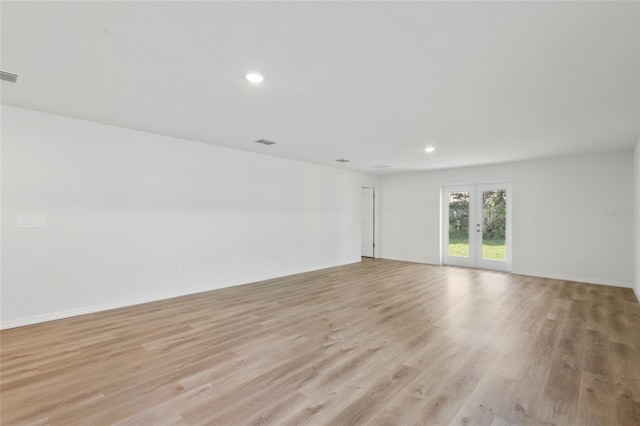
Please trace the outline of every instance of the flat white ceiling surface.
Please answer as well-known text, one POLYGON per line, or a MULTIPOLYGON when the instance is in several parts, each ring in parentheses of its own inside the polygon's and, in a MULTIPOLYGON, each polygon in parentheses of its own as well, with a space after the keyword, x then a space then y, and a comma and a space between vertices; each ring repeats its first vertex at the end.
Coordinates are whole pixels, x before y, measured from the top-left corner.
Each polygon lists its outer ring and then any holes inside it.
POLYGON ((2 103, 218 145, 370 173, 383 173, 486 164, 630 148, 639 140, 640 19, 639 2, 234 2, 2 2, 2 69, 22 75, 22 84, 2 83, 2 103), (253 86, 241 77, 253 69, 267 76, 262 86, 253 86), (253 143, 261 137, 279 142, 271 148, 253 143), (427 156, 423 148, 432 143, 438 150, 427 156), (335 163, 338 158, 351 159, 350 164, 335 163), (393 166, 387 169, 375 169, 380 164, 393 166))

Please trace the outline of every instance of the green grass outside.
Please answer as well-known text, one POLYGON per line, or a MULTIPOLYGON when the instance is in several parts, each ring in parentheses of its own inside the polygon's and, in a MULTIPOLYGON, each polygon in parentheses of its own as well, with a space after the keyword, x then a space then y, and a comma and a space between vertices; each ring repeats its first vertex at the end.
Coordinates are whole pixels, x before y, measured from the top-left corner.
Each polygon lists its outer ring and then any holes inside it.
MULTIPOLYGON (((482 258, 488 260, 506 260, 506 248, 504 240, 484 240, 482 250, 482 258)), ((469 257, 469 249, 468 240, 464 239, 451 239, 449 242, 449 256, 464 257, 469 257)))

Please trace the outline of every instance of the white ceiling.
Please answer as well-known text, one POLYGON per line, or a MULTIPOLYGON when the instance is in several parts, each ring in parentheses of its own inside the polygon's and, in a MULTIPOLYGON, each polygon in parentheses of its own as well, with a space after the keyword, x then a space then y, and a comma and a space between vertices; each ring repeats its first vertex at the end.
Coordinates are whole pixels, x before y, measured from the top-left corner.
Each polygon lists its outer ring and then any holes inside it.
POLYGON ((535 158, 631 148, 639 138, 640 15, 639 2, 196 2, 2 2, 2 70, 22 74, 22 84, 2 83, 2 103, 203 142, 370 173, 408 171, 506 162, 535 158), (253 86, 241 78, 249 70, 258 70, 267 77, 262 86, 253 86), (252 142, 261 137, 279 142, 270 148, 252 142), (432 143, 438 150, 429 156, 423 148, 432 143), (371 167, 380 163, 393 166, 383 170, 371 167), (335 163, 338 158, 352 159, 350 163, 335 163))

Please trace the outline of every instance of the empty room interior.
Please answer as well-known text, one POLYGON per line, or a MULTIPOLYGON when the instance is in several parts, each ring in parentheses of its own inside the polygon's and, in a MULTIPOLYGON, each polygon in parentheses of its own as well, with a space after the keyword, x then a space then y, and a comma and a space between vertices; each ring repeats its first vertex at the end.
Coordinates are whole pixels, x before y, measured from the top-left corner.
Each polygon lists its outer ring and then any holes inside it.
POLYGON ((343 425, 640 426, 640 2, 410 2, 2 1, 1 6, 1 182, 0 425, 343 425))

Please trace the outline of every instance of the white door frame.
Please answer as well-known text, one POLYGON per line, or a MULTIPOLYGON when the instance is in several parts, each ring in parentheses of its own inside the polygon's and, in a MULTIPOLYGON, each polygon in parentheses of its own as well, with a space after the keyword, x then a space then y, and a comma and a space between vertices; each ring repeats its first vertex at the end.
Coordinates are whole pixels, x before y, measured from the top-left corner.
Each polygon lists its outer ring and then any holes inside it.
POLYGON ((441 219, 441 226, 443 231, 441 253, 442 263, 446 265, 467 267, 505 271, 511 271, 512 267, 512 187, 510 183, 489 183, 488 184, 444 185, 441 189, 441 202, 442 206, 441 219), (506 233, 505 237, 506 261, 488 260, 482 258, 482 203, 481 199, 482 193, 491 190, 505 190, 507 199, 506 208, 506 233), (469 192, 469 254, 469 258, 448 256, 449 242, 449 207, 448 196, 449 192, 469 192))
MULTIPOLYGON (((371 208, 372 218, 372 225, 371 223, 372 228, 371 233, 372 231, 372 258, 376 257, 376 187, 361 187, 361 195, 363 190, 372 190, 372 204, 371 208)), ((365 256, 361 253, 362 257, 368 257, 370 256, 365 256)))

